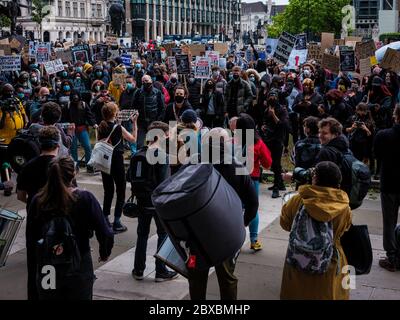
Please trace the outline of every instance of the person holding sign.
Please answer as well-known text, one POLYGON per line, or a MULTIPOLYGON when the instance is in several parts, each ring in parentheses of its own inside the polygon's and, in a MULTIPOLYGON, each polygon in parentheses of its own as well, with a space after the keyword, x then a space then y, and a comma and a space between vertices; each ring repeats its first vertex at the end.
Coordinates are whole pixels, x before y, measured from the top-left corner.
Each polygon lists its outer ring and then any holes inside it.
POLYGON ((121 65, 120 65, 114 69, 113 75, 113 79, 110 83, 108 89, 111 95, 114 99, 117 104, 119 104, 120 99, 121 95, 125 88, 123 83, 116 83, 116 79, 125 74, 125 66, 121 65))

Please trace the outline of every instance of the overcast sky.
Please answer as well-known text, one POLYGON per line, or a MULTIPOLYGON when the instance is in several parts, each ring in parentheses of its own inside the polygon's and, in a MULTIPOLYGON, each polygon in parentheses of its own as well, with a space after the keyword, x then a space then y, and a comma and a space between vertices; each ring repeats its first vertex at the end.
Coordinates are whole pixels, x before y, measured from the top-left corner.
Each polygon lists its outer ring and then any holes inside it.
MULTIPOLYGON (((273 3, 274 1, 277 5, 288 4, 289 2, 289 0, 273 0, 273 3)), ((243 2, 249 3, 261 1, 259 0, 243 0, 240 2, 244 3, 243 2)), ((268 3, 268 0, 260 0, 264 3, 268 3)))

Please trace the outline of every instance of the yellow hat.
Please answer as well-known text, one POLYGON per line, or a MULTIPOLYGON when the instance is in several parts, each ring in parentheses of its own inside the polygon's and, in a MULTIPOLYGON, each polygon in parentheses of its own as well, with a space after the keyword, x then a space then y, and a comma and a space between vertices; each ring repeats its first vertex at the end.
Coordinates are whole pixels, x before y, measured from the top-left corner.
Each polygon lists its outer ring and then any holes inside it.
POLYGON ((83 68, 83 71, 86 72, 91 68, 93 68, 93 66, 91 65, 92 64, 86 63, 83 68))

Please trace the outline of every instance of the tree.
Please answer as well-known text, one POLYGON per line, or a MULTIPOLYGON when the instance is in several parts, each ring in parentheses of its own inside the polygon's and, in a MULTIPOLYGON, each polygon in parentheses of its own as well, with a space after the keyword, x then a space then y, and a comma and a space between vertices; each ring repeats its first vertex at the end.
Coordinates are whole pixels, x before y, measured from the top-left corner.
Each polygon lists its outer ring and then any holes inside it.
POLYGON ((284 31, 294 34, 305 33, 307 32, 309 27, 311 33, 333 32, 339 36, 342 28, 342 20, 344 16, 341 11, 344 6, 350 4, 351 0, 291 0, 283 13, 279 14, 272 19, 273 23, 268 28, 268 33, 270 37, 278 37, 284 31))
POLYGON ((11 26, 11 21, 8 17, 4 15, 0 15, 0 30, 4 29, 2 28, 7 28, 11 26))
POLYGON ((33 0, 32 3, 32 21, 36 22, 39 26, 40 40, 41 42, 43 37, 42 32, 42 25, 44 18, 50 14, 51 10, 50 11, 49 1, 47 0, 33 0))

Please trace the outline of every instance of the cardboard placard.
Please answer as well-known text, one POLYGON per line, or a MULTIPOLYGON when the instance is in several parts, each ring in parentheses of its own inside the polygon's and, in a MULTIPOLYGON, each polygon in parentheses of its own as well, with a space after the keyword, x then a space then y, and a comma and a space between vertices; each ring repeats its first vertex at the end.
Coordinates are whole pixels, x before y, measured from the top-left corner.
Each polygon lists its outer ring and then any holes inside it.
POLYGON ((271 58, 273 56, 277 46, 278 40, 279 39, 274 39, 268 38, 266 41, 266 52, 267 58, 271 58))
POLYGON ((75 63, 78 61, 82 61, 84 63, 90 63, 91 61, 90 53, 90 49, 88 45, 79 45, 71 48, 71 51, 74 64, 75 63))
POLYGON ((115 36, 107 36, 106 39, 106 45, 111 46, 118 46, 118 38, 115 36))
POLYGON ((3 57, 4 55, 8 56, 6 55, 11 55, 11 47, 8 45, 4 45, 0 44, 0 49, 3 53, 3 57))
POLYGON ((167 56, 172 56, 173 54, 172 55, 172 50, 175 46, 176 47, 175 43, 167 43, 169 44, 164 44, 163 46, 166 52, 167 52, 167 56))
POLYGON ((286 32, 283 32, 278 41, 278 43, 274 54, 273 57, 276 61, 280 63, 285 64, 287 63, 290 56, 291 52, 295 45, 296 41, 296 37, 286 32))
POLYGON ((400 72, 400 52, 397 51, 389 47, 386 51, 382 61, 380 65, 383 69, 385 69, 393 71, 397 73, 400 72))
POLYGON ((308 51, 307 49, 303 50, 294 50, 296 49, 292 50, 292 51, 288 61, 288 67, 294 69, 305 63, 307 61, 308 51))
POLYGON ((177 47, 175 47, 171 49, 171 55, 173 56, 182 54, 182 49, 177 47))
POLYGON ((177 73, 177 71, 176 58, 171 56, 170 55, 167 59, 168 67, 169 72, 172 73, 177 73))
POLYGON ((226 69, 227 63, 227 59, 225 58, 220 58, 219 61, 219 67, 222 69, 226 69))
POLYGON ((323 32, 321 35, 321 49, 324 54, 325 50, 325 49, 330 48, 334 45, 334 42, 335 38, 334 33, 327 33, 323 32))
POLYGON ((371 69, 370 58, 366 58, 364 59, 360 59, 359 63, 359 67, 361 76, 370 75, 371 71, 371 69))
POLYGON ((61 48, 55 51, 57 60, 58 59, 61 59, 63 63, 67 63, 72 61, 72 54, 70 50, 65 50, 61 48))
POLYGON ((132 56, 129 54, 122 54, 121 56, 122 62, 125 66, 130 67, 132 66, 132 56))
POLYGON ((362 42, 362 37, 353 36, 352 36, 345 37, 345 43, 349 41, 350 42, 362 42))
POLYGON ((7 38, 2 38, 4 39, 0 39, 0 45, 9 45, 10 43, 9 44, 9 39, 7 38))
POLYGON ((67 50, 74 46, 74 42, 72 41, 66 41, 68 42, 64 42, 63 45, 64 49, 67 50))
POLYGON ((19 51, 22 46, 23 48, 23 43, 20 42, 17 38, 13 38, 10 43, 10 47, 13 49, 18 49, 19 51))
POLYGON ((118 57, 119 57, 119 49, 113 49, 109 48, 108 51, 108 59, 106 60, 113 60, 118 57))
POLYGON ((219 63, 219 52, 215 51, 206 51, 205 56, 207 58, 209 58, 212 65, 218 65, 219 63))
POLYGON ((355 52, 352 50, 346 50, 344 51, 340 51, 340 71, 346 72, 355 71, 355 52))
POLYGON ((345 43, 345 47, 346 46, 350 48, 355 49, 358 43, 359 43, 361 42, 353 41, 346 41, 345 43))
POLYGON ((21 56, 19 55, 15 55, 17 56, 1 56, 0 59, 0 72, 20 71, 21 69, 21 56))
POLYGON ((212 51, 217 51, 222 55, 224 55, 228 53, 229 49, 228 44, 226 43, 214 43, 214 50, 212 51))
POLYGON ((48 75, 56 74, 57 73, 64 70, 64 66, 62 60, 60 59, 56 59, 58 60, 50 61, 44 63, 45 68, 48 75))
POLYGON ((357 59, 365 59, 375 55, 376 47, 374 40, 368 40, 370 41, 359 43, 357 43, 356 48, 356 55, 357 59))
POLYGON ((339 73, 340 62, 340 58, 329 54, 324 53, 323 55, 322 62, 322 67, 331 71, 337 74, 338 73, 339 73))
POLYGON ((187 55, 175 55, 177 68, 177 73, 179 74, 186 75, 190 74, 191 70, 189 60, 189 56, 187 55))
POLYGON ((306 50, 307 48, 307 35, 304 33, 305 34, 301 34, 297 35, 297 39, 295 47, 295 50, 306 50))
POLYGON ((205 45, 205 51, 214 51, 214 43, 208 43, 206 44, 205 45))
POLYGON ((318 44, 309 44, 308 47, 308 51, 307 60, 314 60, 318 62, 319 63, 323 62, 322 61, 323 54, 321 50, 321 46, 318 44))
POLYGON ((40 63, 44 63, 50 61, 51 59, 51 44, 49 43, 38 43, 37 47, 36 48, 36 62, 40 64, 40 63))
POLYGON ((125 86, 126 84, 126 74, 113 74, 112 79, 114 85, 117 86, 125 86))
POLYGON ((196 57, 195 68, 195 78, 202 79, 207 79, 210 77, 211 69, 211 62, 209 58, 203 57, 196 57))
POLYGON ((336 39, 334 40, 334 44, 335 48, 337 46, 344 46, 345 44, 345 40, 343 39, 336 39))
POLYGON ((189 46, 192 56, 201 56, 201 53, 204 52, 205 52, 205 46, 201 44, 193 44, 189 46))
POLYGON ((4 50, 0 50, 0 56, 4 56, 5 54, 4 50))

